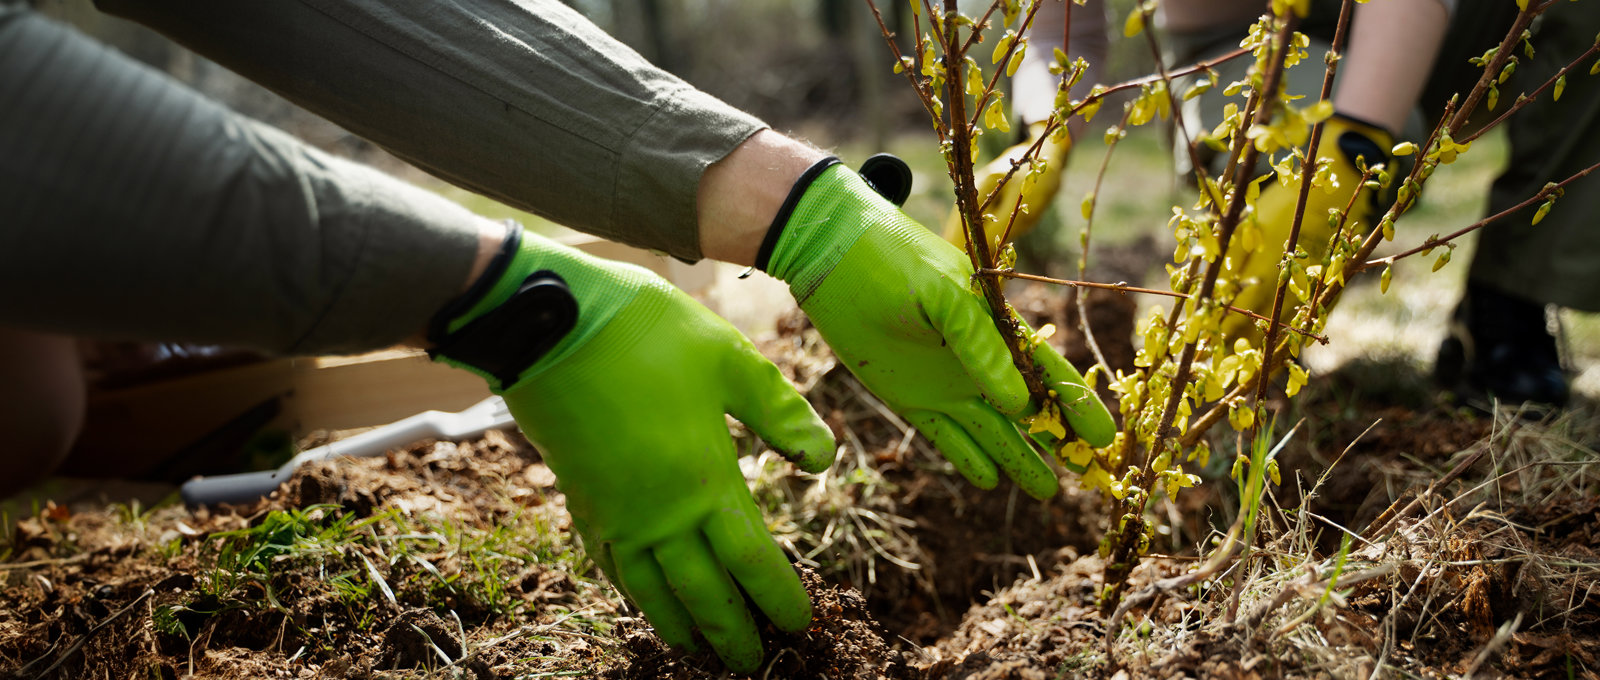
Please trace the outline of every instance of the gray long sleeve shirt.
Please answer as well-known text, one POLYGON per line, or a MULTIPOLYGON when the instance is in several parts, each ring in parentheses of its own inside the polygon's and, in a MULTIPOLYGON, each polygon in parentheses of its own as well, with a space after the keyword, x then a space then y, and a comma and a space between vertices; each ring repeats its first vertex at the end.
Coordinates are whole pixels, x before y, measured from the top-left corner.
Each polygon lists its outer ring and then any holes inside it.
MULTIPOLYGON (((15 6, 0 5, 0 290, 0 324, 120 337, 171 338, 246 345, 277 352, 314 353, 356 351, 391 344, 411 334, 462 287, 476 249, 477 218, 449 202, 366 168, 328 156, 225 108, 57 23, 15 6)), ((101 0, 101 8, 146 24, 447 180, 584 231, 691 259, 699 257, 695 199, 701 173, 764 125, 659 70, 555 0, 469 0, 398 3, 369 0, 240 0, 210 4, 173 0, 101 0)))

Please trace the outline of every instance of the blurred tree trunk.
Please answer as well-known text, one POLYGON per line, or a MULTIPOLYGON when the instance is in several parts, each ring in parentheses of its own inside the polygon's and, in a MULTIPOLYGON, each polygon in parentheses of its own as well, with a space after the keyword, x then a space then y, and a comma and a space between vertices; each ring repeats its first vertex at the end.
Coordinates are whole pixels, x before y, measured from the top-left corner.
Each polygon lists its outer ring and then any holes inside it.
POLYGON ((616 37, 637 51, 653 64, 676 75, 683 76, 684 60, 680 59, 671 45, 666 24, 667 16, 660 0, 626 0, 611 2, 616 37))
POLYGON ((876 149, 884 148, 887 136, 884 109, 884 88, 889 86, 878 65, 889 64, 888 52, 870 8, 864 0, 822 0, 818 17, 831 49, 849 65, 847 73, 841 75, 851 86, 850 99, 855 105, 858 129, 845 132, 849 137, 861 136, 876 149))
MULTIPOLYGON (((885 76, 891 72, 893 59, 869 6, 862 0, 851 2, 853 7, 850 47, 853 58, 853 70, 857 74, 859 113, 867 139, 877 150, 885 149, 888 141, 888 123, 886 105, 886 89, 900 84, 891 81, 885 76)), ((893 6, 898 9, 905 2, 893 2, 893 6)))

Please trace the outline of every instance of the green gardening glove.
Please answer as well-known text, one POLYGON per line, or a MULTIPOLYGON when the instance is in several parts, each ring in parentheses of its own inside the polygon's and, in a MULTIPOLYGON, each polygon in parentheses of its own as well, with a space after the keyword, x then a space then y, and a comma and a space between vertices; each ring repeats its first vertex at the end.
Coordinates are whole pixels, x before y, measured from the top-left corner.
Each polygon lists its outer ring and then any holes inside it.
MULTIPOLYGON (((972 269, 966 255, 904 214, 856 174, 830 160, 815 165, 797 183, 758 256, 757 265, 788 284, 793 295, 843 363, 863 384, 927 436, 966 478, 981 488, 994 488, 1001 469, 1031 495, 1043 499, 1056 493, 1059 484, 1053 471, 1024 438, 1013 420, 1036 409, 984 302, 972 291, 972 269)), ((1115 430, 1110 414, 1074 368, 1044 342, 1034 352, 1066 418, 1078 436, 1095 446, 1109 445, 1115 430)))
POLYGON ((836 453, 831 432, 807 403, 741 333, 656 275, 639 267, 598 259, 527 233, 499 271, 484 275, 494 285, 444 313, 436 357, 486 377, 557 477, 575 526, 591 556, 626 597, 639 607, 665 642, 697 650, 696 629, 733 671, 752 672, 763 658, 762 644, 745 595, 780 629, 799 632, 810 624, 810 601, 792 566, 768 533, 739 468, 724 414, 733 415, 804 471, 817 472, 829 467, 836 453), (552 273, 566 282, 577 312, 565 334, 508 326, 543 324, 563 312, 548 304, 530 305, 524 302, 552 273), (502 359, 541 344, 549 349, 530 363, 502 359), (494 326, 488 333, 468 328, 478 321, 494 326), (505 339, 521 333, 527 342, 505 339))

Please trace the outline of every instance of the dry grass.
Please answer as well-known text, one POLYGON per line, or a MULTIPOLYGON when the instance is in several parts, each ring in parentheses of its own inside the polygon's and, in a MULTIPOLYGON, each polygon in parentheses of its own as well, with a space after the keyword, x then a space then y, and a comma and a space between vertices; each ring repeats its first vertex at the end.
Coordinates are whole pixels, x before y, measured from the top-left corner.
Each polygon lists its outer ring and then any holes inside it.
MULTIPOLYGON (((1145 648, 1185 649, 1218 634, 1241 646, 1244 661, 1254 653, 1294 667, 1295 677, 1429 677, 1442 671, 1467 677, 1504 673, 1503 654, 1519 672, 1546 670, 1571 658, 1579 675, 1600 671, 1585 655, 1600 621, 1600 560, 1590 542, 1597 530, 1595 483, 1600 482, 1600 458, 1586 443, 1600 438, 1600 419, 1588 408, 1569 412, 1547 423, 1529 423, 1507 409, 1497 414, 1493 434, 1447 461, 1447 468, 1472 460, 1458 480, 1433 494, 1407 498, 1396 506, 1412 508, 1380 533, 1345 527, 1347 554, 1319 554, 1315 534, 1329 528, 1308 511, 1287 510, 1293 525, 1269 532, 1253 561, 1243 561, 1199 587, 1201 595, 1182 620, 1162 622, 1150 642, 1124 635, 1115 652, 1127 660, 1143 657, 1145 648), (1237 586, 1243 598, 1238 620, 1229 620, 1225 593, 1237 586), (1586 632, 1586 642, 1573 642, 1564 636, 1586 632), (1541 653, 1569 644, 1564 656, 1541 653)), ((1318 488, 1314 486, 1301 508, 1314 504, 1318 488)), ((1323 475, 1341 474, 1337 465, 1323 475)))

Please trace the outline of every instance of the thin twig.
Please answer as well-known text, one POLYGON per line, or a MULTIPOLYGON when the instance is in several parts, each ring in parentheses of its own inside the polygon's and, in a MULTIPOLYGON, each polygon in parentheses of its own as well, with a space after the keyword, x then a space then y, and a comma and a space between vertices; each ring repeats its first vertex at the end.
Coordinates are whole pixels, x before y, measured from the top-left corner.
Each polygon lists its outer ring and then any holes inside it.
POLYGON ((1442 246, 1460 237, 1477 230, 1546 199, 1558 191, 1564 190, 1567 185, 1592 173, 1600 167, 1600 163, 1596 163, 1557 183, 1548 184, 1533 196, 1510 208, 1483 219, 1443 237, 1431 238, 1416 247, 1388 257, 1351 264, 1355 266, 1355 272, 1360 272, 1372 267, 1389 264, 1397 260, 1442 246))
MULTIPOLYGON (((939 117, 933 104, 935 96, 931 91, 919 78, 919 71, 921 55, 920 49, 912 67, 903 67, 905 57, 894 40, 895 33, 888 28, 874 0, 866 0, 869 6, 884 38, 894 57, 896 65, 902 65, 902 70, 918 95, 918 98, 930 116, 937 121, 939 117)), ((947 137, 942 126, 935 125, 936 130, 942 142, 947 137)), ((922 40, 919 27, 917 38, 918 44, 922 40)))
POLYGON ((1461 144, 1468 144, 1499 125, 1526 106, 1536 100, 1546 89, 1551 87, 1574 67, 1593 56, 1600 53, 1600 43, 1597 43, 1547 80, 1531 94, 1523 93, 1506 111, 1496 118, 1470 134, 1456 141, 1461 144))
MULTIPOLYGON (((1044 142, 1057 128, 1088 105, 1119 92, 1137 88, 1162 79, 1161 75, 1154 75, 1128 80, 1109 87, 1097 93, 1088 95, 1060 116, 1060 120, 1048 123, 1044 131, 1022 157, 1036 157, 1044 142)), ((1202 61, 1170 73, 1170 78, 1179 78, 1199 72, 1211 70, 1215 66, 1222 64, 1249 53, 1246 49, 1240 48, 1213 59, 1202 61)), ((1019 164, 1015 164, 1001 179, 981 204, 980 210, 987 209, 1000 192, 1000 188, 1014 175, 1019 164)))
MULTIPOLYGON (((1089 252, 1099 193, 1108 170, 1113 153, 1122 136, 1119 134, 1112 140, 1103 156, 1096 176, 1093 194, 1097 199, 1090 204, 1082 232, 1078 262, 1078 275, 1080 279, 1086 279, 1089 252)), ((1114 372, 1094 336, 1089 323, 1088 299, 1084 287, 1075 286, 1080 329, 1097 362, 1109 376, 1114 372)), ((1119 130, 1125 129, 1132 111, 1131 107, 1126 107, 1118 126, 1119 130)))
MULTIPOLYGON (((55 670, 72 657, 91 639, 110 624, 121 618, 154 594, 153 589, 147 589, 126 606, 104 619, 92 627, 63 652, 47 667, 35 677, 40 679, 50 676, 55 670)), ((25 677, 29 668, 47 656, 25 666, 18 672, 19 676, 25 677)))
MULTIPOLYGON (((1228 413, 1230 404, 1254 391, 1259 395, 1263 394, 1275 368, 1280 366, 1289 353, 1288 339, 1273 343, 1264 343, 1265 347, 1272 348, 1264 361, 1254 380, 1238 385, 1192 423, 1188 431, 1179 437, 1179 445, 1183 447, 1191 447, 1228 413)), ((1239 145, 1235 144, 1233 154, 1230 158, 1225 176, 1235 175, 1235 186, 1248 182, 1249 178, 1245 174, 1254 164, 1254 159, 1247 158, 1236 166, 1239 145)), ((1348 1, 1341 9, 1340 30, 1347 28, 1348 1)), ((1367 243, 1374 248, 1381 231, 1375 224, 1367 243)), ((1343 225, 1355 200, 1353 196, 1345 211, 1335 235, 1342 232, 1343 225)), ((1322 99, 1326 100, 1331 90, 1330 78, 1325 74, 1322 99)), ((1340 36, 1336 32, 1336 41, 1331 50, 1336 55, 1343 45, 1337 40, 1340 36)), ((1314 310, 1325 300, 1313 294, 1312 299, 1314 310)), ((1281 312, 1275 299, 1274 312, 1274 320, 1281 312)), ((1303 208, 1303 197, 1296 211, 1297 219, 1303 208)), ((1254 102, 1261 93, 1253 91, 1250 102, 1254 102)), ((1313 130, 1313 134, 1320 133, 1320 122, 1313 130)), ((1305 180, 1303 179, 1302 194, 1305 194, 1305 180)), ((1282 286, 1275 293, 1276 298, 1281 292, 1282 286)), ((1294 330, 1305 332, 1301 329, 1290 326, 1294 330)), ((1369 178, 1364 175, 1362 184, 1369 178)), ((1354 260, 1359 259, 1365 255, 1358 255, 1354 260)), ((1329 64, 1330 69, 1335 68, 1334 64, 1329 64)), ((1322 282, 1318 280, 1319 291, 1322 282)), ((1365 252, 1371 253, 1369 247, 1365 252)))
MULTIPOLYGON (((973 25, 973 29, 967 40, 961 47, 962 53, 966 53, 983 38, 982 34, 992 14, 1000 7, 1000 2, 991 2, 988 8, 984 13, 973 25)), ((1025 35, 1026 30, 1018 30, 1018 36, 1025 35)), ((1033 5, 1035 9, 1041 0, 1036 0, 1033 5)))
MULTIPOLYGON (((1121 531, 1107 561, 1105 582, 1108 590, 1101 613, 1106 613, 1117 600, 1130 572, 1143 527, 1142 512, 1147 493, 1140 491, 1127 495, 1118 514, 1134 518, 1121 531)), ((1170 383, 1174 387, 1161 414, 1161 422, 1155 431, 1158 438, 1154 449, 1147 451, 1138 464, 1133 486, 1141 490, 1150 488, 1151 464, 1169 443, 1178 408, 1188 392, 1180 387, 1188 384, 1191 369, 1198 349, 1197 342, 1185 342, 1170 383)), ((1278 17, 1279 27, 1273 43, 1273 58, 1265 75, 1263 91, 1269 93, 1276 92, 1284 67, 1284 58, 1290 46, 1291 28, 1287 18, 1278 17)), ((1218 240, 1220 251, 1226 253, 1235 231, 1242 218, 1248 181, 1236 181, 1227 212, 1219 224, 1218 240)), ((1227 258, 1218 256, 1209 265, 1197 293, 1199 300, 1214 300, 1215 285, 1227 258)), ((1260 152, 1251 143, 1245 151, 1241 173, 1254 166, 1260 152)), ((1270 107, 1258 106, 1252 118, 1255 124, 1267 124, 1270 120, 1270 107)), ((1246 142, 1242 133, 1233 140, 1237 146, 1246 142)), ((1179 313, 1179 306, 1175 305, 1173 313, 1179 313)))
MULTIPOLYGON (((1025 38, 1033 21, 1040 2, 1035 2, 1030 5, 1027 13, 1017 31, 1017 37, 1007 46, 1007 50, 999 61, 995 62, 996 68, 980 97, 976 100, 970 125, 977 126, 990 97, 996 90, 999 80, 1017 49, 1024 44, 1025 38)), ((990 7, 971 35, 967 44, 962 47, 961 54, 965 54, 974 44, 980 35, 983 24, 995 9, 998 3, 991 3, 990 7)), ((962 74, 963 81, 966 74, 962 74)))
POLYGON ((1483 75, 1468 96, 1464 104, 1450 121, 1447 130, 1453 135, 1463 127, 1480 102, 1486 95, 1490 87, 1497 83, 1499 75, 1511 57, 1517 43, 1536 17, 1554 4, 1554 0, 1537 5, 1529 5, 1520 11, 1511 28, 1497 48, 1489 63, 1485 66, 1483 75))
MULTIPOLYGON (((1536 6, 1529 6, 1520 12, 1463 104, 1456 109, 1454 98, 1447 106, 1444 115, 1427 140, 1420 148, 1421 159, 1414 165, 1400 186, 1413 188, 1405 201, 1396 201, 1369 234, 1356 254, 1347 264, 1346 276, 1376 265, 1366 260, 1382 240, 1381 224, 1385 221, 1393 222, 1420 198, 1421 188, 1426 181, 1425 172, 1430 172, 1439 162, 1427 160, 1426 154, 1443 134, 1454 136, 1461 130, 1489 89, 1497 83, 1498 77, 1517 42, 1535 17, 1554 4, 1556 0, 1551 0, 1536 6)), ((1330 286, 1314 303, 1320 305, 1342 290, 1342 286, 1330 286)), ((1463 234, 1499 218, 1499 215, 1457 232, 1463 234)), ((1593 166, 1564 181, 1570 181, 1587 174, 1593 170, 1593 166)), ((1421 247, 1413 250, 1420 252, 1427 247, 1421 247)))
MULTIPOLYGON (((1178 441, 1184 447, 1192 446, 1212 427, 1222 420, 1229 411, 1229 404, 1257 389, 1261 381, 1270 380, 1272 371, 1267 368, 1280 366, 1289 354, 1289 348, 1286 341, 1281 341, 1271 351, 1269 357, 1262 361, 1263 370, 1252 381, 1238 385, 1192 423, 1189 430, 1178 441)), ((1416 201, 1417 197, 1413 195, 1405 201, 1396 201, 1372 228, 1362 245, 1346 265, 1345 280, 1365 266, 1363 260, 1383 241, 1382 221, 1393 221, 1416 201)), ((1343 286, 1333 285, 1323 289, 1308 303, 1312 309, 1324 308, 1328 300, 1342 292, 1343 286)), ((1442 119, 1435 127, 1422 148, 1426 149, 1437 139, 1445 125, 1442 119)), ((1417 163, 1404 182, 1414 182, 1421 171, 1423 163, 1417 163)), ((1445 118, 1449 117, 1455 106, 1454 100, 1446 106, 1445 118)))
MULTIPOLYGON (((1281 262, 1284 266, 1297 250, 1312 182, 1320 163, 1318 151, 1326 121, 1322 120, 1312 126, 1301 168, 1301 180, 1289 236, 1281 262)), ((1332 89, 1340 54, 1347 36, 1353 10, 1354 0, 1343 0, 1334 40, 1327 59, 1319 102, 1331 102, 1332 89)), ((1269 318, 1275 320, 1281 317, 1290 278, 1281 276, 1275 287, 1269 318)), ((1255 400, 1257 406, 1267 400, 1268 376, 1277 364, 1267 364, 1261 368, 1255 400)), ((1278 337, 1278 329, 1275 323, 1265 329, 1263 347, 1274 348, 1278 337)), ((1365 177, 1352 194, 1352 201, 1360 194, 1365 177)), ((1339 228, 1333 231, 1336 240, 1342 232, 1342 222, 1348 215, 1348 208, 1339 228)))
MULTIPOLYGON (((1190 294, 1173 291, 1146 288, 1133 286, 1123 283, 1112 284, 1056 278, 1018 272, 1008 269, 982 268, 976 274, 987 276, 997 276, 1067 286, 1077 288, 1091 288, 1116 291, 1116 292, 1155 295, 1188 300, 1192 298, 1190 294)), ((1281 326, 1324 344, 1329 343, 1327 338, 1312 332, 1293 327, 1283 323, 1277 323, 1281 326)), ((1268 321, 1267 317, 1242 308, 1224 305, 1230 311, 1262 321, 1268 321)))
MULTIPOLYGON (((950 147, 946 157, 949 173, 955 185, 957 206, 968 234, 968 254, 974 270, 995 265, 995 253, 990 252, 979 206, 971 148, 973 142, 972 127, 966 121, 966 97, 963 80, 958 72, 954 78, 947 72, 945 82, 948 122, 935 120, 948 128, 950 147)), ((1020 326, 1004 297, 996 279, 979 277, 978 284, 998 333, 1004 338, 1013 363, 1026 385, 1031 401, 1043 407, 1050 398, 1047 386, 1027 344, 1010 341, 1023 335, 1020 326)), ((946 41, 943 45, 947 67, 961 68, 964 54, 958 44, 957 0, 945 0, 946 41)), ((1070 426, 1064 426, 1071 438, 1070 426)))
MULTIPOLYGON (((1199 156, 1198 149, 1191 137, 1183 118, 1183 106, 1178 94, 1171 85, 1175 79, 1167 70, 1162 50, 1157 37, 1157 32, 1153 30, 1143 31, 1159 76, 1166 85, 1166 94, 1173 119, 1173 124, 1182 145, 1189 157, 1190 164, 1196 174, 1198 188, 1203 193, 1209 193, 1209 179, 1205 167, 1199 156)), ((1146 25, 1150 23, 1150 15, 1146 14, 1145 19, 1146 25)))
POLYGON ((928 13, 930 31, 937 42, 944 44, 945 40, 939 18, 940 14, 934 7, 932 0, 921 0, 922 5, 928 13))

